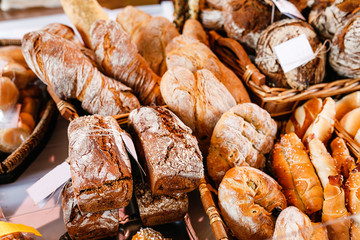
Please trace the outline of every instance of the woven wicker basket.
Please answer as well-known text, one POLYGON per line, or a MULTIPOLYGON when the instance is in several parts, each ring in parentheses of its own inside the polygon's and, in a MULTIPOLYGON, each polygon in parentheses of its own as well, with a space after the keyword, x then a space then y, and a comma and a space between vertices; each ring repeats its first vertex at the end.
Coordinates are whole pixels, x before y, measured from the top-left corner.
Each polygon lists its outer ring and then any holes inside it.
MULTIPOLYGON (((57 117, 56 108, 54 102, 49 98, 46 103, 41 118, 37 124, 34 130, 30 136, 13 152, 0 162, 0 184, 12 182, 25 170, 41 151, 45 147, 48 140, 55 125, 57 117)), ((0 39, 0 46, 21 45, 21 41, 17 39, 0 39)))
POLYGON ((335 97, 344 94, 356 91, 360 89, 360 79, 340 79, 332 82, 313 85, 305 90, 301 91, 294 89, 290 89, 270 87, 265 84, 264 78, 259 78, 260 72, 252 63, 242 46, 235 40, 223 37, 211 30, 210 34, 212 45, 212 50, 217 54, 221 61, 230 67, 244 82, 249 90, 252 100, 268 111, 273 117, 278 117, 288 115, 297 107, 300 102, 317 97, 321 98, 330 97, 335 97))

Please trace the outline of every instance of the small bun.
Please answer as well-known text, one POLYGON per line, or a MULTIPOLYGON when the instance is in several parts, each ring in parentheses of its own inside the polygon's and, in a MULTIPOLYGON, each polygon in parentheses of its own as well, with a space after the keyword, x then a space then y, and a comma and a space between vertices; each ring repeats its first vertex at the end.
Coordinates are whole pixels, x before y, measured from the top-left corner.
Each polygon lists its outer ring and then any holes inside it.
POLYGON ((358 131, 360 127, 360 108, 357 108, 353 110, 344 115, 340 121, 340 123, 345 130, 350 136, 354 138, 358 131))
POLYGON ((17 102, 19 96, 19 92, 16 86, 9 78, 5 77, 0 77, 0 109, 1 111, 5 111, 10 109, 14 107, 17 102))

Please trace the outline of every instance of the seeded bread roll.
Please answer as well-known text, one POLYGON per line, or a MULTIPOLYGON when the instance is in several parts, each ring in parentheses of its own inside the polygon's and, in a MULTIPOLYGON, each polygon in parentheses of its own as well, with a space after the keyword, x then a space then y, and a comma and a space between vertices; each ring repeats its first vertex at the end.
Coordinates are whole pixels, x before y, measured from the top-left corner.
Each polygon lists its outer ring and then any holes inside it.
POLYGON ((170 196, 164 195, 153 195, 148 184, 136 184, 134 188, 135 195, 139 210, 141 220, 145 226, 151 226, 169 223, 182 220, 184 216, 188 210, 188 199, 186 193, 182 193, 174 194, 170 196))
POLYGON ((167 239, 163 237, 162 234, 150 228, 141 228, 132 238, 132 240, 164 240, 167 239))
POLYGON ((184 124, 176 115, 166 108, 160 107, 153 108, 151 107, 143 107, 131 112, 129 116, 129 124, 136 142, 142 159, 145 164, 147 169, 150 187, 153 194, 160 195, 164 194, 171 195, 175 193, 182 193, 191 191, 197 188, 201 180, 204 176, 204 171, 201 152, 200 152, 196 138, 192 135, 191 129, 184 124))
POLYGON ((260 70, 268 77, 268 84, 275 87, 290 88, 301 90, 308 88, 312 84, 322 83, 325 75, 325 69, 326 55, 324 51, 320 51, 315 58, 307 63, 300 66, 285 73, 283 71, 275 54, 274 49, 276 46, 300 35, 305 34, 309 42, 312 49, 315 53, 317 49, 321 47, 321 43, 318 39, 316 33, 309 23, 307 23, 300 20, 288 19, 279 21, 272 24, 263 31, 259 39, 256 49, 256 56, 255 61, 260 70))
POLYGON ((107 211, 101 211, 93 213, 82 213, 78 207, 74 195, 72 183, 66 184, 62 192, 62 197, 63 219, 69 235, 73 240, 78 240, 101 239, 107 237, 115 236, 117 234, 119 225, 119 216, 118 209, 115 209, 107 211))
POLYGON ((111 117, 105 117, 98 115, 86 116, 73 120, 70 124, 68 129, 69 147, 69 158, 75 198, 81 212, 92 212, 103 211, 127 206, 131 199, 133 187, 130 162, 122 140, 121 134, 126 134, 119 126, 115 119, 111 117))

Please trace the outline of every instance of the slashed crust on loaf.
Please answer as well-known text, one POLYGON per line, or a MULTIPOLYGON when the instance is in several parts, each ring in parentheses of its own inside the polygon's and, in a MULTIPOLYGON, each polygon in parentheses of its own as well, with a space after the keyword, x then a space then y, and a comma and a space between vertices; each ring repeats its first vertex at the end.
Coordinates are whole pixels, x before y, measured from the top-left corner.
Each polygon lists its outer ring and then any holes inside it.
POLYGON ((130 162, 120 135, 125 132, 121 130, 116 120, 111 117, 104 117, 97 115, 93 115, 75 119, 70 123, 68 131, 69 141, 69 154, 71 173, 73 182, 74 192, 79 208, 83 212, 94 212, 123 207, 127 206, 132 196, 132 179, 130 162))
POLYGON ((140 154, 144 160, 150 180, 149 182, 152 193, 157 195, 166 194, 170 195, 176 193, 188 192, 197 188, 201 180, 204 176, 204 171, 201 152, 200 152, 196 138, 191 133, 191 129, 184 124, 176 115, 166 108, 158 107, 154 108, 150 107, 143 107, 133 111, 129 114, 129 124, 134 134, 134 138, 138 142, 140 154))
POLYGON ((275 122, 271 117, 269 113, 252 103, 243 103, 236 106, 224 113, 216 125, 211 138, 211 144, 209 150, 209 154, 207 158, 207 165, 208 173, 212 180, 218 185, 228 169, 234 166, 240 166, 244 165, 262 169, 264 168, 266 159, 264 155, 270 152, 273 146, 277 130, 277 126, 275 122))

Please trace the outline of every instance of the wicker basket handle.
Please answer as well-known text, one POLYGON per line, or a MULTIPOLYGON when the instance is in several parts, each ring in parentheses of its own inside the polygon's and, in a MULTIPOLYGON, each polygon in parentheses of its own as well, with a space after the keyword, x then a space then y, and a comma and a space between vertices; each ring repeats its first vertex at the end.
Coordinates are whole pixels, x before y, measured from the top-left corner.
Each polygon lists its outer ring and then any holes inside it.
POLYGON ((262 74, 251 61, 243 47, 242 47, 240 43, 233 39, 229 38, 225 38, 221 36, 216 32, 214 31, 210 31, 209 33, 213 41, 216 41, 217 44, 228 48, 236 55, 241 65, 246 69, 244 74, 243 75, 245 82, 247 82, 251 79, 257 86, 260 86, 265 84, 265 75, 262 74))
POLYGON ((223 222, 217 209, 214 202, 210 191, 207 186, 205 179, 203 179, 200 184, 199 188, 201 200, 205 211, 208 216, 210 220, 210 224, 213 232, 215 236, 216 240, 227 240, 229 239, 223 222))
POLYGON ((66 119, 70 121, 74 120, 74 119, 79 117, 75 108, 69 103, 65 101, 60 99, 54 92, 52 88, 49 86, 48 85, 47 89, 51 97, 54 101, 61 115, 66 119))

